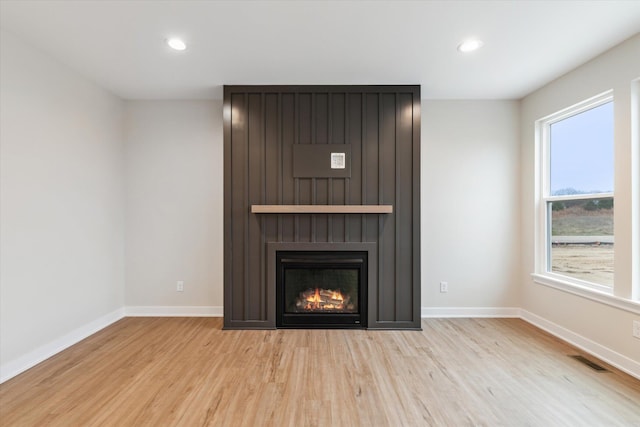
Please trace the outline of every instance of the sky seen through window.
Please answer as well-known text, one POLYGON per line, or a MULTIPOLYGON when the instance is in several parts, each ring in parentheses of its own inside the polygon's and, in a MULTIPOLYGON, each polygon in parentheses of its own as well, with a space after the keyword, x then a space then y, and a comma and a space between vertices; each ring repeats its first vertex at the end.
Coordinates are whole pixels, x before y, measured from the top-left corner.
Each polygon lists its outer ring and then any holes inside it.
POLYGON ((608 102, 550 125, 550 195, 558 195, 613 192, 614 166, 614 143, 613 102, 608 102))

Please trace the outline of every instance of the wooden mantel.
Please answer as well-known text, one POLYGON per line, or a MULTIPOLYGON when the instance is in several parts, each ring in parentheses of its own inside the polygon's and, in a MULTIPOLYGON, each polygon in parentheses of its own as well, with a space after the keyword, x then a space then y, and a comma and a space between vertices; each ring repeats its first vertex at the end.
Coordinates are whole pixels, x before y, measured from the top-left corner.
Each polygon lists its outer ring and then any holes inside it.
POLYGON ((251 205, 251 213, 258 214, 386 214, 393 213, 393 205, 251 205))

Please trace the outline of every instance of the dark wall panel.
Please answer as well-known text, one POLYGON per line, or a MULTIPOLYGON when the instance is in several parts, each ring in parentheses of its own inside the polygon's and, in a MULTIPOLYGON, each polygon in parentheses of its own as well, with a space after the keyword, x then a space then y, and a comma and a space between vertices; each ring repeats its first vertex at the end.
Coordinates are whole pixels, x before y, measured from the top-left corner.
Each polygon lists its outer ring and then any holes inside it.
POLYGON ((369 328, 416 329, 420 327, 419 226, 419 186, 420 90, 418 86, 227 86, 224 91, 225 183, 225 328, 275 328, 275 297, 267 285, 267 273, 271 267, 267 262, 268 243, 351 244, 363 242, 377 244, 376 259, 369 261, 376 270, 375 279, 369 285, 369 328), (293 177, 293 151, 294 144, 351 144, 351 172, 349 177, 293 177), (251 204, 391 204, 395 208, 393 214, 250 214, 251 204))
POLYGON ((395 205, 399 208, 395 213, 397 219, 396 254, 398 260, 396 267, 398 274, 396 281, 398 288, 396 300, 396 311, 398 320, 409 322, 413 319, 414 313, 400 308, 411 306, 413 301, 412 286, 414 278, 412 265, 413 239, 414 239, 412 217, 414 207, 412 197, 412 182, 414 173, 419 174, 419 170, 413 171, 412 133, 412 98, 406 94, 400 94, 397 99, 399 104, 397 109, 398 127, 396 150, 397 175, 396 184, 396 201, 395 205))
MULTIPOLYGON (((379 152, 378 175, 378 190, 380 203, 396 205, 396 155, 395 151, 396 145, 396 115, 395 94, 382 94, 379 100, 379 139, 378 148, 379 152)), ((379 254, 380 258, 379 267, 379 280, 387 285, 379 287, 380 302, 379 315, 381 321, 394 321, 396 314, 396 294, 398 284, 396 280, 397 266, 397 257, 395 251, 395 232, 398 225, 396 209, 391 218, 378 217, 378 219, 382 224, 379 230, 379 254)))
MULTIPOLYGON (((352 144, 352 159, 362 159, 362 109, 363 111, 362 103, 364 93, 346 94, 346 114, 345 123, 347 139, 352 144)), ((345 195, 345 204, 364 204, 361 190, 362 186, 362 160, 352 162, 352 174, 350 179, 346 182, 345 195)), ((348 225, 345 231, 345 240, 349 241, 358 242, 364 241, 362 231, 362 225, 365 215, 349 215, 346 219, 348 225)))
MULTIPOLYGON (((248 98, 248 121, 247 125, 248 135, 248 192, 249 204, 263 204, 262 183, 264 179, 262 167, 264 158, 262 103, 262 94, 249 93, 248 98)), ((245 242, 248 259, 247 273, 246 290, 247 305, 245 309, 249 320, 260 320, 263 315, 263 301, 260 297, 261 293, 261 245, 257 244, 262 238, 260 223, 261 217, 248 215, 248 232, 249 240, 245 242), (251 302, 252 296, 256 296, 255 300, 261 300, 257 304, 251 302)))

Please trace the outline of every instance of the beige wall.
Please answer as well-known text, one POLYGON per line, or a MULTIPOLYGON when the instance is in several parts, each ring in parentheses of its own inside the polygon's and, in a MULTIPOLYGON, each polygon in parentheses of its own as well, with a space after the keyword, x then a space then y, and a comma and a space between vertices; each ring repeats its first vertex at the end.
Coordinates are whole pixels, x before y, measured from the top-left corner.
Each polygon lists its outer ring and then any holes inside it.
POLYGON ((422 308, 441 307, 519 307, 518 283, 520 270, 520 243, 517 238, 519 231, 519 103, 515 101, 423 101, 421 153, 422 191, 421 225, 422 229, 422 308), (448 281, 449 293, 440 293, 440 281, 448 281))
POLYGON ((223 161, 222 101, 127 101, 126 106, 126 285, 125 304, 130 307, 159 306, 181 306, 222 307, 223 301, 223 161), (176 283, 184 280, 184 292, 176 292, 176 283))
POLYGON ((535 283, 529 275, 534 272, 534 267, 535 155, 534 122, 543 117, 608 90, 614 89, 615 141, 615 294, 621 297, 630 297, 634 279, 638 287, 638 277, 632 278, 632 272, 637 271, 638 253, 632 256, 632 235, 639 232, 632 228, 633 218, 631 214, 632 195, 638 196, 638 149, 632 150, 631 131, 631 96, 632 80, 640 77, 640 34, 526 97, 522 102, 521 126, 522 132, 521 178, 522 222, 521 244, 523 249, 522 258, 522 305, 524 309, 574 334, 585 342, 610 349, 614 358, 618 354, 624 359, 640 361, 640 341, 632 336, 632 319, 640 320, 640 315, 535 283))
MULTIPOLYGON (((123 262, 124 150, 122 134, 123 102, 53 59, 24 44, 9 33, 2 31, 0 53, 0 281, 0 362, 2 369, 21 358, 123 307, 123 262)), ((57 343, 47 351, 60 350, 57 343)))

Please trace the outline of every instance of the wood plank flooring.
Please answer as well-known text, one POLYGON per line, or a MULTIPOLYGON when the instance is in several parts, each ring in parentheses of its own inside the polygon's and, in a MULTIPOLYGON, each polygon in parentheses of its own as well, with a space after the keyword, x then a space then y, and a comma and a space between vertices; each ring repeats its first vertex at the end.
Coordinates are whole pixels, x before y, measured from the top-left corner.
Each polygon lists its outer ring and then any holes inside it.
POLYGON ((0 385, 0 426, 445 426, 640 426, 640 381, 618 371, 598 372, 567 356, 583 353, 518 319, 423 319, 421 331, 308 330, 223 331, 221 318, 125 318, 26 372, 0 385))

